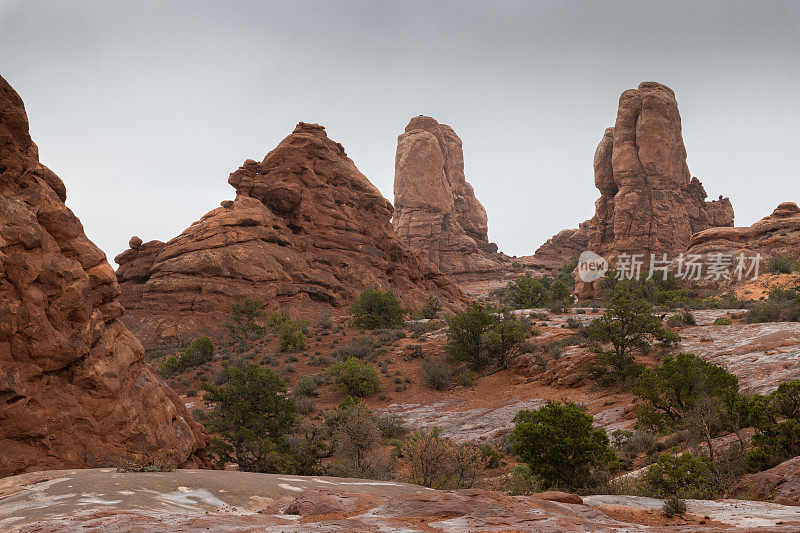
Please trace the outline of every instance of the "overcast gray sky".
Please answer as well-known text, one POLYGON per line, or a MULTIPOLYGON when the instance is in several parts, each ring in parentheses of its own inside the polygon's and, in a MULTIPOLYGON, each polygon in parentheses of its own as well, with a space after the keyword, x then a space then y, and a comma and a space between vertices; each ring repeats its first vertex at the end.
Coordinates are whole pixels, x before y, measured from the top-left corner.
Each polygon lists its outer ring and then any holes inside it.
POLYGON ((0 72, 24 98, 41 159, 67 183, 69 205, 83 221, 87 233, 112 259, 135 233, 142 238, 167 240, 234 193, 226 179, 246 158, 261 159, 301 121, 321 123, 385 196, 391 200, 396 139, 412 116, 424 113, 452 126, 463 140, 467 176, 488 213, 490 237, 508 254, 529 254, 554 233, 591 217, 598 193, 593 185, 592 157, 605 128, 614 124, 619 94, 645 80, 664 82, 676 91, 691 172, 702 180, 710 197, 731 196, 738 225, 747 225, 768 214, 780 201, 800 201, 800 2, 603 2, 356 2, 0 0, 0 72))

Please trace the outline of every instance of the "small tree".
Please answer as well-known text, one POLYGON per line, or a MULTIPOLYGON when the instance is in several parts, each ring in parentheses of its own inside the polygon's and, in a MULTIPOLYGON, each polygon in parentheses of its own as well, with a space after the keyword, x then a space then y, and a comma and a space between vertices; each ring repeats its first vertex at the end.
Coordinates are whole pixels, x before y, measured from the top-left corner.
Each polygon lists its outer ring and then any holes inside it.
MULTIPOLYGON (((681 428, 687 413, 691 412, 703 399, 716 399, 720 401, 717 419, 721 424, 725 406, 735 406, 738 395, 738 378, 721 367, 710 363, 693 354, 681 353, 674 357, 668 355, 656 369, 644 370, 637 380, 632 393, 647 402, 639 408, 638 424, 660 430, 667 428, 681 428)), ((702 408, 707 411, 708 403, 702 408)))
POLYGON ((211 340, 207 337, 199 337, 191 343, 189 345, 185 350, 181 359, 185 359, 185 366, 198 366, 212 360, 214 353, 214 346, 211 340))
POLYGON ((633 353, 648 351, 653 343, 657 341, 668 344, 676 342, 681 339, 675 332, 665 329, 660 319, 653 315, 653 306, 643 296, 639 290, 632 290, 624 284, 617 284, 612 287, 609 295, 605 314, 595 320, 585 328, 584 333, 590 339, 603 344, 611 344, 611 350, 601 350, 601 361, 604 365, 599 369, 602 375, 608 376, 614 381, 622 381, 628 377, 637 375, 642 368, 635 362, 633 353))
POLYGON ((534 475, 538 476, 547 487, 579 488, 588 485, 596 474, 616 466, 618 459, 609 445, 609 439, 604 429, 593 429, 593 419, 583 408, 572 402, 566 401, 562 403, 549 400, 546 405, 535 411, 522 410, 513 418, 516 425, 510 436, 514 451, 527 463, 534 475))
POLYGON ((458 442, 441 436, 439 428, 435 427, 428 430, 420 430, 408 436, 401 449, 400 463, 409 471, 410 481, 415 484, 441 490, 469 488, 473 486, 486 462, 478 447, 468 442, 458 442))
POLYGON ((378 474, 379 460, 374 452, 381 443, 382 437, 377 418, 362 402, 347 404, 340 408, 343 412, 337 419, 336 427, 333 433, 333 445, 335 461, 332 469, 334 474, 342 476, 353 477, 374 478, 378 474))
POLYGON ((306 349, 306 337, 303 331, 303 324, 289 320, 282 323, 279 332, 279 350, 285 352, 292 352, 306 349))
POLYGON ((383 292, 373 288, 364 290, 357 300, 352 305, 350 311, 354 318, 354 326, 367 329, 389 328, 401 325, 408 310, 402 308, 399 301, 391 291, 383 292))
POLYGON ((445 348, 452 361, 465 361, 478 371, 493 363, 506 368, 514 351, 525 339, 526 325, 507 313, 498 313, 478 303, 464 311, 451 317, 447 334, 448 342, 445 348))
POLYGON ((665 454, 661 455, 656 463, 647 470, 646 482, 654 493, 660 497, 678 496, 684 498, 708 498, 712 496, 714 491, 713 468, 711 461, 701 456, 694 456, 689 452, 676 456, 665 454))
POLYGON ((206 392, 203 400, 214 408, 205 420, 206 429, 219 435, 213 439, 210 451, 221 463, 231 460, 237 463, 243 471, 293 473, 298 470, 298 463, 285 439, 299 421, 294 401, 287 396, 284 383, 275 373, 256 364, 246 363, 239 368, 224 363, 222 369, 226 380, 223 386, 214 386, 204 383, 203 388, 206 392))
POLYGON ((438 298, 432 295, 428 295, 428 297, 420 312, 420 317, 424 319, 436 319, 438 315, 442 308, 441 304, 438 298))
POLYGON ((335 387, 348 394, 359 398, 363 398, 373 394, 380 390, 380 381, 376 370, 370 363, 361 363, 356 357, 349 357, 345 361, 341 361, 331 366, 326 372, 333 377, 335 387))
POLYGON ((751 403, 752 407, 753 421, 757 424, 758 429, 752 440, 754 448, 747 456, 748 467, 755 471, 769 468, 789 458, 800 455, 800 379, 780 384, 778 388, 767 396, 754 397, 751 403))
POLYGON ((256 319, 265 315, 261 303, 256 300, 249 298, 245 298, 242 302, 232 304, 232 310, 229 321, 224 324, 234 338, 239 339, 248 339, 265 334, 266 328, 256 323, 256 319))

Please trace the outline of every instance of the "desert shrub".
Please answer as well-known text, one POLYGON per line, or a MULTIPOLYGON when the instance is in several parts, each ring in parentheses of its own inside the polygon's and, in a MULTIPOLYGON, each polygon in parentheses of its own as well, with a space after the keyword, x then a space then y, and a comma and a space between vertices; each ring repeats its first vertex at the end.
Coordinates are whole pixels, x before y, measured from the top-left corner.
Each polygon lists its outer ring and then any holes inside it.
MULTIPOLYGON (((683 429, 688 415, 696 408, 705 409, 708 405, 700 405, 700 401, 717 401, 713 407, 718 411, 711 416, 722 424, 729 408, 734 410, 738 399, 738 378, 721 367, 710 363, 692 354, 680 353, 675 356, 667 356, 657 368, 644 370, 637 379, 632 393, 646 402, 638 408, 637 425, 659 430, 668 429, 683 429)), ((698 416, 702 413, 698 412, 694 416, 698 416)))
POLYGON ((284 310, 280 310, 272 313, 268 316, 267 321, 267 327, 274 332, 278 333, 283 325, 288 322, 291 322, 291 317, 288 311, 284 310))
POLYGON ((800 262, 788 258, 783 256, 777 255, 769 260, 767 264, 767 270, 769 273, 782 274, 788 274, 800 270, 800 262))
POLYGON ((476 379, 476 374, 472 371, 466 368, 462 368, 457 371, 454 374, 455 381, 460 385, 466 387, 472 387, 476 379))
POLYGON ((719 317, 714 321, 713 325, 732 325, 732 321, 730 318, 726 317, 719 317))
POLYGON ((665 499, 662 508, 662 513, 665 517, 670 518, 684 515, 687 511, 687 506, 684 500, 674 495, 665 499))
POLYGON ((666 278, 660 273, 656 273, 650 280, 643 276, 639 279, 620 279, 608 278, 604 280, 604 293, 607 295, 621 289, 637 293, 650 304, 658 307, 674 309, 680 307, 686 307, 696 303, 696 299, 690 296, 686 288, 680 286, 680 281, 669 272, 666 278))
POLYGON ((188 346, 180 356, 172 356, 158 364, 157 370, 164 378, 174 374, 190 368, 194 368, 212 360, 214 356, 214 345, 208 337, 199 337, 188 346))
POLYGON ((780 384, 778 389, 766 396, 756 396, 751 401, 751 421, 756 424, 757 430, 752 439, 753 449, 747 454, 747 463, 752 472, 772 467, 789 458, 800 455, 800 379, 780 384))
POLYGON ((442 308, 441 304, 438 298, 432 295, 429 295, 425 303, 421 309, 419 314, 420 318, 427 319, 436 319, 438 315, 442 308))
POLYGON ((500 466, 501 460, 501 456, 500 452, 496 449, 489 445, 480 445, 478 446, 481 456, 484 461, 484 466, 487 468, 495 468, 500 466))
POLYGON ((745 322, 750 323, 792 321, 800 321, 800 292, 794 289, 782 289, 777 286, 770 290, 767 300, 759 302, 750 305, 748 311, 745 316, 745 322))
POLYGON ((319 380, 314 376, 306 375, 299 380, 295 387, 295 396, 302 396, 309 397, 318 395, 319 380))
POLYGON ((206 419, 206 415, 207 416, 205 411, 199 408, 194 408, 191 413, 193 419, 198 422, 201 422, 206 419))
POLYGON ((429 387, 435 390, 446 390, 450 388, 452 383, 452 372, 446 358, 438 356, 430 356, 425 358, 421 366, 421 375, 424 383, 429 387))
POLYGON ((327 311, 323 311, 317 318, 315 326, 318 331, 326 331, 331 329, 333 324, 331 314, 327 311))
POLYGON ((292 352, 306 349, 306 337, 303 331, 303 324, 289 319, 281 324, 279 331, 279 349, 284 352, 292 352))
POLYGON ((254 299, 246 298, 239 303, 233 303, 230 318, 224 325, 234 339, 248 339, 263 335, 266 329, 255 321, 265 314, 261 303, 254 299))
POLYGON ((369 360, 376 345, 374 338, 367 336, 363 336, 349 342, 342 346, 337 346, 332 352, 333 358, 337 360, 345 360, 351 357, 354 357, 361 360, 369 360))
POLYGON ((352 305, 350 311, 354 319, 354 326, 366 329, 389 328, 401 325, 408 310, 402 308, 399 301, 391 291, 383 292, 376 289, 366 289, 352 305))
POLYGON ((671 344, 681 340, 675 332, 665 329, 660 319, 653 314, 653 306, 638 289, 633 289, 623 284, 615 284, 607 296, 606 313, 595 320, 583 330, 587 338, 601 344, 611 344, 611 350, 600 349, 600 363, 594 372, 602 384, 626 381, 641 372, 641 366, 636 362, 633 354, 637 352, 647 352, 655 342, 671 344))
POLYGON ((704 499, 712 497, 714 492, 713 465, 707 458, 700 456, 694 456, 689 452, 676 456, 665 454, 661 455, 656 463, 649 468, 646 475, 646 482, 653 493, 659 497, 677 496, 684 498, 693 498, 704 499))
POLYGON ((384 415, 376 415, 376 422, 383 438, 388 440, 401 438, 408 433, 408 429, 402 416, 395 414, 388 414, 384 415))
POLYGON ((569 286, 561 279, 553 280, 547 276, 537 279, 526 275, 514 280, 510 281, 502 292, 501 301, 515 309, 521 309, 556 306, 560 311, 572 305, 573 299, 569 286))
POLYGON ((314 411, 315 405, 313 398, 306 396, 300 396, 295 400, 298 412, 301 414, 305 415, 309 414, 314 411))
POLYGON ((229 461, 236 462, 241 470, 259 472, 304 473, 286 438, 298 422, 297 408, 293 400, 287 396, 284 382, 272 371, 251 363, 236 367, 224 363, 225 384, 219 387, 207 384, 202 385, 206 392, 203 400, 213 407, 205 422, 206 429, 219 435, 213 438, 209 451, 219 465, 229 461))
POLYGON ((335 387, 343 392, 356 397, 363 398, 380 391, 380 381, 375 367, 368 363, 361 363, 356 357, 350 357, 344 361, 341 361, 333 365, 327 370, 327 374, 333 378, 335 387))
POLYGON ((441 490, 469 488, 473 486, 484 467, 484 461, 478 448, 469 442, 460 442, 442 437, 438 428, 420 430, 408 436, 401 448, 400 462, 404 465, 409 473, 411 483, 441 490))
POLYGON ((695 319, 692 313, 688 311, 684 311, 674 315, 669 316, 666 321, 666 325, 669 327, 677 327, 695 325, 696 323, 695 319))
POLYGON ((514 417, 515 427, 509 437, 514 450, 546 487, 579 488, 587 486, 609 470, 614 468, 619 460, 609 446, 609 439, 604 429, 593 429, 593 419, 583 408, 572 402, 556 402, 549 400, 546 405, 534 411, 522 410, 514 417))
POLYGON ((529 495, 542 490, 540 482, 532 473, 530 468, 526 465, 517 465, 512 468, 509 476, 505 481, 505 489, 511 496, 529 495))
POLYGON ((526 325, 508 313, 497 313, 479 303, 475 303, 472 307, 451 317, 448 326, 446 350, 452 361, 465 361, 477 371, 493 363, 505 368, 516 350, 525 339, 526 325))
POLYGON ((381 442, 382 438, 375 415, 362 403, 360 402, 340 408, 342 412, 333 434, 334 463, 331 468, 331 473, 340 476, 369 478, 376 477, 376 459, 374 452, 381 442))

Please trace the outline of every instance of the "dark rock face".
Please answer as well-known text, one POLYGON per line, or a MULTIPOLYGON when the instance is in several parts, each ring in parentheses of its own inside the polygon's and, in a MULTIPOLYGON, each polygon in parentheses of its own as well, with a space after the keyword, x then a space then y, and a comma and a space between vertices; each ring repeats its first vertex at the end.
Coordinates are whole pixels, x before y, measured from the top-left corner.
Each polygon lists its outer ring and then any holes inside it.
POLYGON ((173 465, 197 464, 207 439, 200 425, 195 423, 176 394, 154 374, 145 361, 142 345, 120 321, 123 311, 119 301, 120 290, 114 272, 103 254, 85 235, 80 221, 65 205, 66 189, 62 181, 38 160, 38 149, 30 138, 24 103, 8 83, 0 76, 0 476, 40 469, 114 466, 123 458, 146 461, 161 460, 173 465))
POLYGON ((218 332, 233 303, 250 296, 275 307, 289 306, 300 314, 346 307, 366 288, 392 289, 407 307, 419 308, 430 293, 439 297, 447 307, 460 307, 466 300, 461 291, 439 271, 404 247, 391 228, 392 206, 346 156, 342 145, 328 138, 322 126, 302 123, 259 163, 248 159, 228 180, 237 193, 234 201, 226 201, 167 243, 152 241, 127 250, 116 258, 123 305, 129 310, 128 324, 147 344, 173 338, 218 332))
POLYGON ((465 179, 463 153, 461 140, 449 126, 440 124, 431 117, 417 116, 410 121, 403 134, 398 137, 394 185, 395 209, 393 224, 396 233, 403 242, 446 274, 463 275, 491 272, 500 269, 503 260, 497 253, 497 246, 488 241, 486 211, 476 198, 472 187, 465 179))

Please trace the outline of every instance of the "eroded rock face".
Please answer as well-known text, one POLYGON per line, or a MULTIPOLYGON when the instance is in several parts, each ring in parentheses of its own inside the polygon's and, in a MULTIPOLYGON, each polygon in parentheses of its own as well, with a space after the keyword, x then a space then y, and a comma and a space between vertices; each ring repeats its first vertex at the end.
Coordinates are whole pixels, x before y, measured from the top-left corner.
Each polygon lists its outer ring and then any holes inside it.
POLYGON ((625 91, 621 96, 615 127, 607 129, 595 153, 594 164, 595 185, 602 194, 595 205, 594 230, 589 241, 589 249, 612 258, 622 253, 667 254, 672 255, 685 251, 689 246, 691 234, 716 226, 733 226, 733 209, 727 197, 706 203, 706 192, 697 178, 692 178, 686 163, 686 153, 682 137, 680 116, 673 91, 664 85, 653 82, 642 82, 637 89, 625 91))
POLYGON ((552 237, 536 250, 532 256, 521 258, 523 264, 550 270, 559 270, 572 261, 588 248, 590 236, 593 230, 592 220, 587 220, 574 229, 564 229, 552 237))
POLYGON ((778 504, 800 506, 800 457, 795 457, 767 470, 747 475, 737 481, 729 493, 729 497, 737 497, 771 501, 778 504))
POLYGON ((462 292, 439 271, 404 247, 391 228, 392 206, 346 156, 342 145, 328 138, 322 126, 302 123, 260 162, 248 160, 228 180, 237 193, 234 201, 226 201, 167 243, 152 240, 115 257, 120 266, 117 273, 122 290, 122 302, 129 311, 129 324, 146 344, 180 337, 219 332, 232 303, 247 297, 258 299, 274 308, 289 306, 294 313, 318 313, 322 310, 347 306, 366 288, 390 289, 410 308, 419 308, 430 293, 437 296, 449 307, 458 307, 466 301, 462 292))
POLYGON ((689 254, 743 254, 747 257, 751 257, 758 253, 765 259, 780 255, 794 260, 800 256, 800 208, 794 202, 783 202, 776 207, 772 214, 756 222, 751 227, 714 227, 693 235, 689 254))
POLYGON ((497 246, 488 241, 486 211, 476 198, 472 186, 465 180, 462 142, 450 126, 440 124, 431 117, 417 116, 410 121, 403 134, 399 136, 396 156, 394 188, 395 206, 393 225, 398 237, 411 248, 446 274, 466 275, 497 271, 503 260, 497 253, 497 246))
POLYGON ((114 272, 103 254, 85 235, 80 221, 65 205, 66 189, 62 181, 38 160, 38 149, 30 138, 24 103, 8 83, 0 76, 0 476, 40 469, 109 466, 116 466, 122 458, 141 461, 162 460, 171 465, 194 464, 206 443, 202 428, 195 423, 176 394, 156 376, 145 362, 142 345, 120 321, 123 311, 118 299, 120 292, 114 272))

